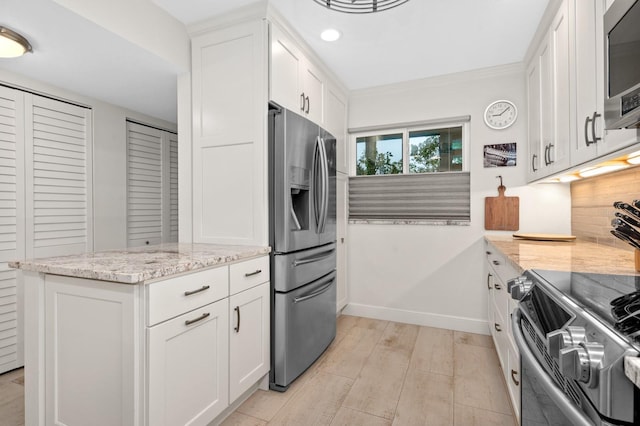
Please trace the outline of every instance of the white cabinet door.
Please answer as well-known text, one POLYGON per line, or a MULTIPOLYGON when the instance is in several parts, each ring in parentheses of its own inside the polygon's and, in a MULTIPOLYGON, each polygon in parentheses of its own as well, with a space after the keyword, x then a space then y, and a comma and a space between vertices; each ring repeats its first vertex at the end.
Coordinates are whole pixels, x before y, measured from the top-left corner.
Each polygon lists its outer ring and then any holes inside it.
POLYGON ((156 426, 187 425, 206 425, 229 405, 228 384, 228 299, 224 299, 147 329, 148 349, 148 378, 147 391, 148 399, 147 414, 148 424, 156 426))
POLYGON ((267 48, 265 24, 261 19, 204 34, 192 39, 193 163, 193 241, 200 243, 266 245, 268 241, 267 134, 267 48))
POLYGON ((331 85, 327 85, 326 90, 326 95, 324 105, 325 110, 324 115, 324 128, 330 132, 336 139, 336 168, 338 172, 348 174, 348 160, 347 129, 347 101, 346 96, 337 89, 331 85))
POLYGON ((576 116, 574 145, 571 154, 571 165, 581 164, 596 157, 598 145, 601 141, 603 122, 602 111, 604 90, 604 71, 602 63, 603 52, 598 51, 603 49, 603 19, 602 0, 572 0, 573 16, 575 20, 575 84, 576 116), (594 138, 600 138, 597 142, 594 138))
POLYGON ((0 218, 0 233, 2 237, 0 241, 0 374, 23 365, 21 322, 22 322, 22 309, 16 278, 16 270, 8 267, 7 262, 25 256, 24 234, 25 230, 24 213, 24 97, 22 92, 0 86, 0 218))
POLYGON ((140 336, 137 305, 134 301, 140 287, 133 285, 118 285, 97 281, 51 275, 46 275, 43 288, 45 296, 43 311, 45 342, 44 346, 45 396, 47 424, 75 426, 86 425, 134 425, 139 424, 136 418, 140 372, 138 368, 136 352, 140 336))
POLYGON ((347 246, 348 210, 348 175, 338 172, 336 176, 337 185, 336 192, 337 201, 336 224, 337 252, 336 266, 337 272, 337 286, 336 291, 337 311, 339 312, 347 304, 348 298, 348 286, 347 282, 348 276, 347 246))
POLYGON ((544 160, 541 155, 542 148, 541 139, 541 94, 540 90, 541 78, 541 55, 536 55, 533 59, 527 70, 528 113, 528 139, 529 157, 527 167, 527 177, 528 181, 536 180, 541 174, 541 168, 544 160))
POLYGON ((287 36, 281 28, 271 23, 270 68, 269 72, 270 82, 270 99, 284 107, 308 118, 319 125, 323 125, 325 85, 325 78, 320 71, 302 52, 296 43, 287 36))
POLYGON ((265 283, 231 296, 229 300, 229 351, 230 355, 229 362, 229 397, 231 402, 239 397, 270 370, 270 292, 269 283, 265 283))
POLYGON ((302 92, 305 98, 305 108, 304 113, 310 120, 320 125, 324 125, 323 115, 324 111, 324 96, 325 92, 324 87, 324 81, 325 79, 318 68, 313 65, 309 60, 305 60, 303 70, 302 82, 303 82, 302 92))
POLYGON ((303 83, 301 79, 304 75, 303 70, 305 60, 297 47, 282 31, 278 26, 271 24, 270 67, 270 99, 282 106, 290 110, 303 114, 305 109, 305 96, 303 93, 303 83))

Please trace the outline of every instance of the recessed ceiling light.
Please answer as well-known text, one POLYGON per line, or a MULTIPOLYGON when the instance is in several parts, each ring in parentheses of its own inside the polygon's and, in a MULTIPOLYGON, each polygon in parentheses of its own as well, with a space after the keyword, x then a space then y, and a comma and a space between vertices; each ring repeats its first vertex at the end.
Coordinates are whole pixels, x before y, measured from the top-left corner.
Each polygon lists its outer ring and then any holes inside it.
POLYGON ((340 38, 341 34, 338 30, 331 28, 330 28, 323 31, 320 36, 324 41, 332 42, 337 40, 340 38))

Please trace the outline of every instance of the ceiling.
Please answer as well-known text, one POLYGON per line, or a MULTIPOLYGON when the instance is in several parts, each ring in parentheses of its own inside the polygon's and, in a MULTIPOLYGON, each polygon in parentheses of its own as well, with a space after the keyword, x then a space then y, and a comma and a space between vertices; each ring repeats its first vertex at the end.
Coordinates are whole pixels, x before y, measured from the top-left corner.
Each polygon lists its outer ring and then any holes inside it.
MULTIPOLYGON (((397 8, 376 14, 356 15, 344 14, 328 10, 310 0, 269 0, 270 4, 285 18, 343 83, 351 90, 522 61, 549 0, 412 0, 397 8), (334 43, 323 42, 319 37, 320 31, 332 26, 342 32, 342 38, 334 43)), ((77 93, 121 106, 172 122, 176 121, 176 76, 180 71, 175 66, 81 17, 50 0, 1 0, 0 5, 0 24, 19 31, 31 41, 35 52, 18 59, 0 59, 0 67, 77 93)), ((256 1, 252 0, 137 0, 154 2, 187 26, 256 1)))

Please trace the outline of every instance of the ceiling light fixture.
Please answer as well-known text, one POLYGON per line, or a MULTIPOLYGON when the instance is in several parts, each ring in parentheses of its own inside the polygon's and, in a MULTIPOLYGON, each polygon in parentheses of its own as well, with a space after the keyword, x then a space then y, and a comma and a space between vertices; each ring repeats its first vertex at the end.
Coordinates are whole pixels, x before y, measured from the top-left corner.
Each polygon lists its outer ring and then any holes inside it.
POLYGON ((0 25, 0 58, 12 58, 21 56, 27 52, 32 52, 32 47, 26 38, 14 31, 0 25))
POLYGON ((315 2, 331 10, 337 11, 345 13, 360 14, 379 12, 391 9, 401 5, 409 1, 410 0, 312 0, 315 2))
POLYGON ((324 30, 320 35, 321 39, 325 41, 330 42, 336 41, 341 37, 341 33, 337 30, 332 28, 331 28, 324 30))

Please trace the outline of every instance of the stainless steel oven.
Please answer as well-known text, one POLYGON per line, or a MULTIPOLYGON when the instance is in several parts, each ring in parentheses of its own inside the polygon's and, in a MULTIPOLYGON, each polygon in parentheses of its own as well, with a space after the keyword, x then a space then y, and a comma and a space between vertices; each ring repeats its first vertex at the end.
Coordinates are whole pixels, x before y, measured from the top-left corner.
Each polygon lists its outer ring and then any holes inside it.
POLYGON ((514 337, 520 351, 521 361, 521 426, 556 425, 640 425, 640 391, 624 374, 624 358, 628 356, 637 357, 639 347, 634 334, 625 331, 615 313, 615 303, 631 294, 639 294, 638 277, 551 271, 527 271, 523 276, 509 282, 508 286, 512 296, 520 301, 512 317, 514 337))

